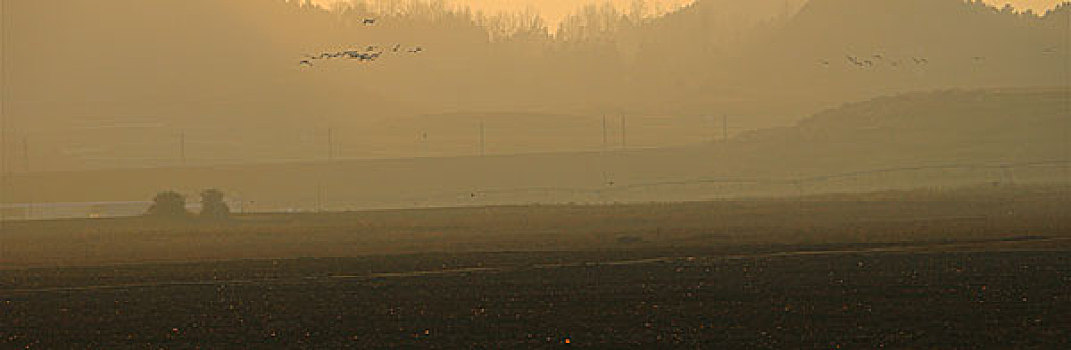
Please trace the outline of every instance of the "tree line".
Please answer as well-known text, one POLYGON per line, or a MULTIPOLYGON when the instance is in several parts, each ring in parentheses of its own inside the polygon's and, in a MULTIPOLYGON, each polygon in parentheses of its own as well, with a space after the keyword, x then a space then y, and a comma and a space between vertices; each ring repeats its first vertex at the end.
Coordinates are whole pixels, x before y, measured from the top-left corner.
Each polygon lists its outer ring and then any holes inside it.
MULTIPOLYGON (((165 219, 187 219, 195 216, 186 209, 186 197, 175 191, 164 191, 157 194, 153 199, 153 203, 147 211, 146 216, 154 218, 165 219)), ((225 220, 229 218, 231 213, 230 209, 224 200, 225 196, 223 191, 216 189, 206 189, 200 193, 201 210, 195 217, 210 220, 225 220)))

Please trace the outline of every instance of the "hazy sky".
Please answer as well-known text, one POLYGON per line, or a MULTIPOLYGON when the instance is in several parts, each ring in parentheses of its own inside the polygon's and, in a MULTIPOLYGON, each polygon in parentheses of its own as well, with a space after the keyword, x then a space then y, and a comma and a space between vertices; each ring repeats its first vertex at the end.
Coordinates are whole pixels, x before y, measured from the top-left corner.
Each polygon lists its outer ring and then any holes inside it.
MULTIPOLYGON (((548 21, 554 23, 583 4, 612 2, 621 6, 628 6, 633 0, 445 0, 452 3, 468 5, 474 9, 490 12, 507 10, 511 11, 522 10, 529 7, 539 10, 548 21)), ((1031 9, 1042 11, 1051 8, 1065 0, 985 0, 996 5, 1001 5, 1009 3, 1018 8, 1031 9)), ((647 0, 648 3, 657 4, 665 11, 691 2, 694 0, 647 0)), ((325 4, 341 0, 313 0, 325 4)), ((742 2, 751 0, 738 0, 742 2)))
MULTIPOLYGON (((191 164, 329 158, 322 150, 326 130, 350 137, 338 154, 354 158, 393 158, 471 155, 476 146, 471 130, 480 117, 501 118, 502 125, 487 125, 495 136, 492 154, 601 150, 600 121, 603 113, 630 113, 628 143, 640 147, 673 147, 708 142, 712 136, 710 115, 739 115, 732 132, 788 125, 831 106, 880 96, 953 87, 999 86, 1007 88, 1068 85, 1062 72, 1068 56, 1066 28, 1055 25, 1023 25, 1029 20, 1008 14, 995 21, 958 0, 827 0, 783 29, 778 21, 756 24, 784 10, 781 4, 815 0, 702 0, 710 6, 639 30, 585 37, 585 25, 603 26, 600 18, 566 29, 562 41, 522 40, 489 44, 486 31, 455 21, 369 28, 335 25, 347 17, 302 11, 277 1, 161 0, 17 0, 21 20, 5 41, 5 62, 17 62, 4 78, 19 132, 0 148, 24 170, 166 166, 176 164, 175 140, 189 130, 191 164), (336 60, 302 66, 300 57, 364 45, 398 44, 429 49, 421 54, 388 53, 377 63, 336 60), (845 57, 879 54, 889 58, 888 65, 860 65, 845 57), (691 118, 684 122, 655 120, 643 127, 639 115, 691 118), (426 131, 433 133, 434 147, 414 137, 426 131), (251 119, 269 126, 245 129, 251 119)), ((486 11, 532 9, 560 15, 603 0, 444 0, 486 11)), ((689 0, 660 0, 664 10, 689 0)), ((633 0, 611 0, 626 8, 633 0)))

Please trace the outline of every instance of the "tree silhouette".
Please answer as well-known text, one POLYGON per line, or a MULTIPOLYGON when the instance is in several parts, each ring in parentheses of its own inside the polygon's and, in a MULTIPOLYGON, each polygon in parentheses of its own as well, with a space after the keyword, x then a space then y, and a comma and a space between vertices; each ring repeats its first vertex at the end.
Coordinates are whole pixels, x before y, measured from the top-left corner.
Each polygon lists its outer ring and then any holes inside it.
POLYGON ((181 218, 185 218, 188 214, 185 208, 186 198, 182 195, 173 191, 165 191, 157 194, 153 199, 153 203, 148 210, 147 215, 152 217, 176 219, 181 218))
POLYGON ((200 217, 210 219, 227 219, 230 215, 230 210, 228 206, 224 201, 224 193, 217 189, 208 189, 201 192, 201 199, 202 209, 200 213, 200 217))

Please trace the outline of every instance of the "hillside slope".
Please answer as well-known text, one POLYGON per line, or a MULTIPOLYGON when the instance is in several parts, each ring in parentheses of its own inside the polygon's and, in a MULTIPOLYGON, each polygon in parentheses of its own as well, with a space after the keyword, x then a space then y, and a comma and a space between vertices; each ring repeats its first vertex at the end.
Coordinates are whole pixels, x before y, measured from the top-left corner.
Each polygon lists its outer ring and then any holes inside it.
POLYGON ((668 201, 798 193, 800 183, 808 193, 855 191, 990 183, 1068 182, 1068 134, 1068 89, 1037 89, 1029 90, 946 91, 885 97, 847 105, 818 114, 793 127, 745 133, 727 142, 695 147, 580 153, 556 153, 503 156, 291 163, 185 168, 127 169, 80 172, 33 173, 10 178, 3 199, 6 203, 145 200, 161 189, 176 189, 192 195, 207 187, 221 188, 257 209, 312 208, 345 209, 447 205, 479 205, 538 202, 668 201), (848 173, 854 174, 829 178, 823 176, 848 173), (867 171, 902 168, 894 171, 867 171))
MULTIPOLYGON (((826 108, 843 102, 914 91, 956 88, 1005 88, 1068 85, 1071 77, 1066 64, 1071 58, 1068 24, 1071 19, 1071 5, 1042 15, 1002 11, 979 2, 951 0, 813 0, 806 2, 792 18, 770 20, 737 50, 706 54, 707 65, 667 65, 665 76, 673 79, 645 88, 649 92, 675 88, 674 106, 682 111, 703 108, 719 108, 743 114, 758 114, 762 111, 785 112, 826 108)), ((704 23, 698 13, 679 19, 691 21, 687 26, 700 33, 704 23)), ((693 47, 703 45, 698 42, 682 43, 663 34, 655 39, 693 47)), ((712 6, 697 6, 686 11, 716 13, 722 10, 712 6)), ((654 50, 643 52, 640 56, 662 58, 659 46, 654 50)), ((675 62, 687 59, 672 57, 675 62)))

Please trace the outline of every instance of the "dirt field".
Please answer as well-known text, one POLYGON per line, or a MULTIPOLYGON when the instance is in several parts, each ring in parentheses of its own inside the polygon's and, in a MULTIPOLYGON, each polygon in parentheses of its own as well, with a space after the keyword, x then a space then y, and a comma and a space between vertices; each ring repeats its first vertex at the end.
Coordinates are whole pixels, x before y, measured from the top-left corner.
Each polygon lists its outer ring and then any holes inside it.
POLYGON ((724 348, 1061 348, 1071 342, 1071 247, 1066 188, 1039 188, 921 191, 747 201, 616 206, 508 207, 241 217, 230 223, 161 223, 135 219, 7 223, 4 240, 5 268, 0 274, 0 348, 321 348, 460 347, 481 348, 574 346, 724 348))
POLYGON ((677 247, 722 249, 740 245, 791 244, 935 242, 981 240, 1025 236, 1066 237, 1071 235, 1071 187, 990 187, 940 191, 916 191, 732 201, 593 206, 528 206, 405 210, 311 214, 272 214, 240 216, 229 222, 160 222, 137 218, 94 220, 66 220, 5 223, 0 238, 0 268, 13 268, 248 259, 322 258, 438 252, 565 251, 610 251, 677 247))
POLYGON ((0 345, 9 348, 190 348, 200 345, 214 348, 285 347, 295 348, 470 347, 480 348, 582 346, 649 346, 756 348, 980 348, 1061 348, 1071 339, 1071 255, 1065 242, 1057 251, 823 253, 687 257, 615 263, 598 254, 529 253, 396 256, 388 259, 344 259, 168 265, 6 272, 0 298, 0 345), (438 266, 438 273, 386 273, 438 266), (149 274, 159 282, 130 284, 138 274, 149 274), (537 265, 532 262, 562 261, 588 263, 537 265), (87 288, 88 283, 109 283, 117 283, 87 288), (78 284, 69 280, 95 276, 78 284))

